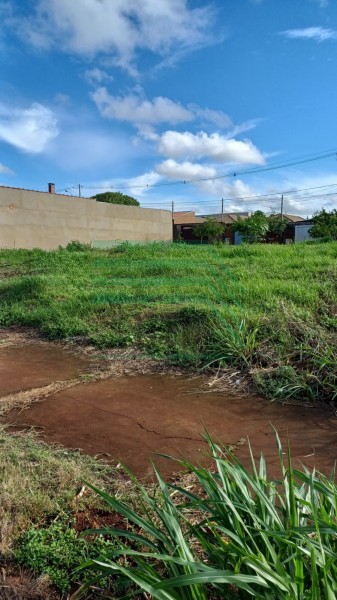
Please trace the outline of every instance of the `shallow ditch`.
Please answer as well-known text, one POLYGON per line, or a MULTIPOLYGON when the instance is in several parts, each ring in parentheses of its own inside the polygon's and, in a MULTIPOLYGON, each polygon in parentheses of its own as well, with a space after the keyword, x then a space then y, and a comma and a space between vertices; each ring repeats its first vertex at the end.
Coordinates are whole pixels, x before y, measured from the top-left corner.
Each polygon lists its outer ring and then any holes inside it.
POLYGON ((288 438, 291 444, 294 466, 298 467, 301 463, 329 474, 337 457, 337 419, 324 409, 305 406, 280 405, 261 399, 219 390, 210 379, 182 374, 177 371, 165 373, 154 364, 144 362, 144 369, 133 368, 130 359, 103 356, 77 348, 72 349, 56 344, 19 338, 10 343, 5 339, 0 349, 0 401, 1 421, 10 431, 21 432, 34 429, 44 441, 61 444, 69 448, 80 448, 83 452, 116 462, 122 462, 139 476, 148 476, 151 472, 150 458, 168 475, 177 470, 177 464, 157 456, 157 453, 182 456, 208 465, 210 461, 202 434, 205 429, 217 440, 231 447, 244 463, 249 463, 247 437, 257 457, 262 450, 266 456, 272 476, 277 474, 277 461, 274 428, 278 431, 286 449, 288 438))

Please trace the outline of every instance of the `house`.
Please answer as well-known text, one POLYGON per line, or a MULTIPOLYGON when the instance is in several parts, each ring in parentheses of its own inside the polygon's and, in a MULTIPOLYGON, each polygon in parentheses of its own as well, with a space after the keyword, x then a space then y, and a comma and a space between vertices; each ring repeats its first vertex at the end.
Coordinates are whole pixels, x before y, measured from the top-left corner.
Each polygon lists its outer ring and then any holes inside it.
POLYGON ((216 219, 224 225, 223 241, 229 244, 233 244, 238 243, 238 236, 232 230, 231 225, 236 221, 238 217, 247 218, 251 214, 247 212, 235 213, 230 213, 203 215, 196 215, 194 211, 182 211, 173 213, 173 237, 174 241, 182 240, 191 243, 200 243, 200 239, 195 235, 194 230, 196 225, 205 221, 208 216, 216 219))
MULTIPOLYGON (((243 242, 241 235, 237 232, 233 231, 232 226, 239 218, 246 219, 252 214, 249 212, 223 213, 219 213, 204 215, 196 215, 194 210, 188 211, 181 211, 173 213, 173 237, 174 241, 182 240, 191 243, 200 243, 200 239, 196 236, 194 231, 197 224, 204 222, 207 217, 211 217, 223 224, 224 234, 223 232, 222 241, 233 245, 238 245, 243 242)), ((288 243, 300 241, 311 238, 308 232, 311 222, 297 215, 283 214, 282 217, 286 221, 287 226, 280 240, 270 236, 268 242, 288 243)), ((275 216, 281 216, 280 213, 275 216)))

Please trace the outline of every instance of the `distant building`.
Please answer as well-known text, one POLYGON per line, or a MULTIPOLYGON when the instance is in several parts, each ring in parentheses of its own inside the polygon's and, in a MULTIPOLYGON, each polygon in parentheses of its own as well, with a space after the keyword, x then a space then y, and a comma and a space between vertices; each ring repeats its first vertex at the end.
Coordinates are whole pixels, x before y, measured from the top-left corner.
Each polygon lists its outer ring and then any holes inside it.
MULTIPOLYGON (((241 235, 237 232, 233 232, 232 225, 239 218, 246 219, 252 214, 249 212, 223 213, 218 213, 206 215, 197 215, 192 211, 181 211, 173 213, 173 237, 174 241, 182 240, 191 243, 200 243, 201 240, 195 235, 195 226, 200 223, 204 222, 207 217, 211 217, 222 223, 224 230, 222 238, 223 242, 234 245, 239 245, 243 241, 241 235)), ((310 239, 309 229, 312 225, 311 221, 297 215, 283 214, 283 217, 287 224, 287 226, 282 236, 281 243, 285 244, 302 241, 310 239)), ((271 242, 280 240, 276 240, 270 239, 271 242)), ((278 213, 277 216, 282 216, 278 213)))

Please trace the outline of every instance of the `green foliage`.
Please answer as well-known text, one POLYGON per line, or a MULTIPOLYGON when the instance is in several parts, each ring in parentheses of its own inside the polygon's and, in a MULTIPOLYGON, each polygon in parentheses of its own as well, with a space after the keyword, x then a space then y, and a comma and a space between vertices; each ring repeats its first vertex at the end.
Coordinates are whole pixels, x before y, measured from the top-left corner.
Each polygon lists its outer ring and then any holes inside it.
POLYGON ((67 245, 65 249, 70 252, 86 252, 92 249, 90 244, 83 243, 79 241, 72 241, 67 244, 67 245))
POLYGON ((93 249, 87 252, 6 250, 0 251, 0 326, 22 325, 36 328, 53 340, 79 336, 101 347, 134 347, 144 355, 166 360, 171 363, 200 368, 211 363, 211 367, 231 365, 251 374, 258 389, 272 397, 317 400, 329 403, 337 397, 337 366, 336 273, 337 243, 332 242, 324 244, 262 245, 244 244, 240 246, 214 245, 188 245, 157 243, 139 245, 123 244, 109 250, 93 249))
MULTIPOLYGON (((337 486, 332 473, 331 480, 314 471, 293 469, 289 449, 286 461, 280 441, 276 434, 280 476, 278 481, 268 478, 265 459, 262 455, 258 464, 254 461, 251 449, 251 470, 246 469, 232 453, 219 447, 206 435, 216 467, 214 471, 183 460, 178 462, 193 473, 195 485, 186 487, 165 482, 155 468, 159 491, 156 495, 150 495, 140 482, 135 481, 143 500, 144 509, 141 514, 120 499, 95 489, 101 498, 115 511, 127 519, 130 526, 128 530, 109 529, 95 531, 99 535, 108 535, 117 540, 116 547, 104 557, 90 561, 82 567, 92 571, 92 582, 95 582, 95 572, 103 573, 117 585, 130 581, 129 594, 145 594, 159 600, 199 600, 227 598, 257 598, 263 600, 285 600, 334 599, 337 586, 337 565, 335 560, 337 549, 337 486)), ((87 582, 82 588, 82 593, 89 587, 87 582)))
POLYGON ((261 211, 256 211, 251 216, 246 219, 239 218, 232 226, 233 231, 239 232, 245 241, 249 243, 262 243, 270 241, 270 237, 273 240, 281 241, 284 232, 287 226, 287 222, 280 215, 274 214, 267 216, 261 211))
MULTIPOLYGON (((20 564, 33 570, 37 576, 48 575, 52 583, 63 593, 67 592, 78 580, 78 575, 75 570, 82 563, 92 557, 104 556, 109 548, 115 547, 113 543, 105 540, 98 535, 94 541, 88 541, 78 535, 75 529, 64 522, 55 521, 49 527, 38 529, 29 529, 23 535, 19 546, 15 552, 15 558, 20 564)), ((100 585, 106 583, 103 577, 98 578, 100 585)))
POLYGON ((286 220, 279 215, 275 214, 273 214, 268 217, 267 216, 268 222, 268 233, 276 237, 280 238, 281 236, 284 232, 287 226, 287 224, 286 220))
MULTIPOLYGON (((73 500, 83 485, 83 480, 95 481, 96 485, 103 486, 112 485, 115 478, 115 472, 112 467, 96 461, 92 457, 86 456, 79 452, 49 446, 37 441, 34 435, 12 436, 0 429, 0 511, 1 533, 1 553, 5 554, 13 545, 13 541, 27 528, 35 526, 42 526, 56 514, 67 513, 73 509, 73 500)), ((97 498, 92 494, 85 494, 77 503, 78 510, 92 510, 97 508, 97 498)))
POLYGON ((103 202, 115 204, 119 204, 133 206, 138 206, 140 205, 139 201, 132 197, 128 195, 124 194, 120 192, 116 192, 106 191, 108 192, 99 193, 91 198, 95 199, 100 202, 103 202))
POLYGON ((310 235, 314 238, 324 238, 327 240, 337 240, 337 209, 334 209, 329 212, 323 208, 320 212, 315 213, 312 219, 313 223, 313 226, 310 230, 310 235))
POLYGON ((268 220, 267 216, 263 212, 258 210, 254 212, 251 216, 246 219, 238 218, 236 222, 232 224, 233 231, 236 231, 241 234, 245 242, 250 243, 259 243, 264 242, 269 229, 268 220))
POLYGON ((194 229, 194 233, 196 237, 200 238, 202 240, 207 239, 209 243, 214 243, 221 240, 224 230, 223 225, 213 217, 206 217, 205 221, 196 225, 194 229))

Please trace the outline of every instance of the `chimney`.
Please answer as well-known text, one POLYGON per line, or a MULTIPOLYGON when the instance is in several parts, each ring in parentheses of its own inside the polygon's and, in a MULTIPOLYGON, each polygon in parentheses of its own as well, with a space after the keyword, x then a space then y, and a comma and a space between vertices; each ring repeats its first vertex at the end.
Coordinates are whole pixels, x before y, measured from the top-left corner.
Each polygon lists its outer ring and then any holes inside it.
POLYGON ((55 194, 55 184, 53 183, 48 183, 48 193, 53 194, 55 194))

